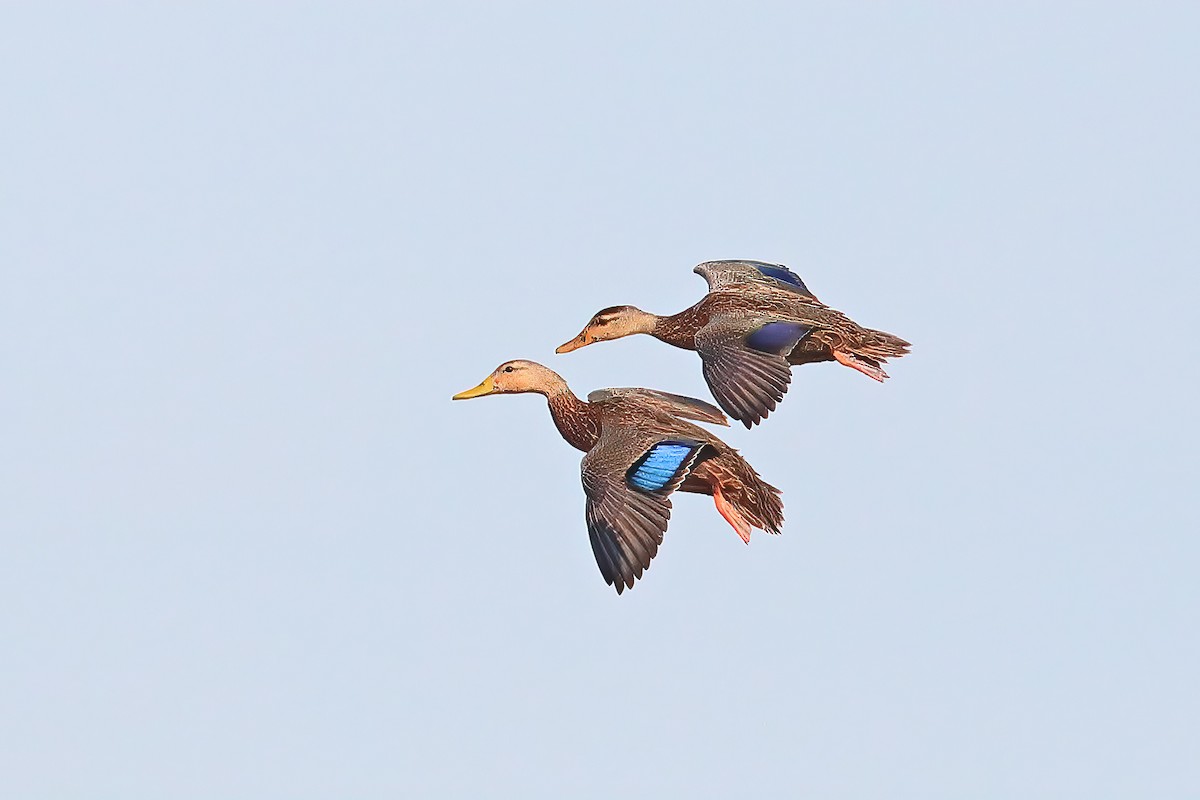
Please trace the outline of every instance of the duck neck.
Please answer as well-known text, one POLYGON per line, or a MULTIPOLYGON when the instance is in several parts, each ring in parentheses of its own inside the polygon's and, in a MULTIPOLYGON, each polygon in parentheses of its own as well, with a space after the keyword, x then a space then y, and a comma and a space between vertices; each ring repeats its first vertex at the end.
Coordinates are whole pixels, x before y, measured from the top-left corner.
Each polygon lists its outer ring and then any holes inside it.
POLYGON ((563 385, 547 393, 547 400, 552 418, 561 435, 572 446, 585 452, 591 449, 599 439, 600 427, 599 420, 594 408, 588 403, 579 399, 570 389, 563 385))
POLYGON ((650 332, 654 337, 664 342, 683 349, 696 350, 695 339, 696 332, 708 322, 709 315, 699 303, 672 316, 656 317, 656 324, 650 332))
POLYGON ((656 335, 656 331, 660 323, 664 318, 654 313, 642 311, 639 309, 631 308, 629 317, 622 323, 629 326, 628 332, 634 334, 643 334, 656 335))

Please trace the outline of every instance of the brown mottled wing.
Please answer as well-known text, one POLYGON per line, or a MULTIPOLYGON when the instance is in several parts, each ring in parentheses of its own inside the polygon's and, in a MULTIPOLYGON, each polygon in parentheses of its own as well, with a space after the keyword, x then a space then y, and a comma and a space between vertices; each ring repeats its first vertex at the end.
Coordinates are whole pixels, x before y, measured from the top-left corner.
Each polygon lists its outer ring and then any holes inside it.
POLYGON ((752 260, 725 260, 705 262, 695 267, 693 271, 705 278, 712 292, 729 286, 741 284, 760 284, 782 289, 816 301, 817 299, 808 289, 799 275, 782 265, 752 260))
POLYGON ((730 425, 726 416, 718 407, 698 399, 666 392, 640 388, 610 388, 592 391, 588 396, 589 403, 599 403, 618 398, 626 398, 641 402, 680 418, 694 420, 724 426, 730 425))
POLYGON ((654 448, 670 437, 642 432, 630 427, 623 426, 613 429, 606 427, 600 439, 582 460, 582 482, 587 497, 586 520, 592 548, 602 576, 620 594, 642 576, 656 554, 669 521, 671 508, 669 496, 683 481, 703 446, 700 442, 675 439, 670 441, 693 448, 668 482, 656 491, 647 491, 632 484, 629 477, 631 469, 654 448))
POLYGON ((713 320, 699 330, 695 337, 698 352, 703 362, 703 375, 719 405, 732 417, 742 422, 748 429, 767 417, 782 400, 790 384, 791 368, 785 355, 808 331, 804 326, 753 319, 713 320), (752 348, 746 342, 761 329, 780 324, 793 327, 797 335, 789 345, 782 342, 770 351, 752 348))

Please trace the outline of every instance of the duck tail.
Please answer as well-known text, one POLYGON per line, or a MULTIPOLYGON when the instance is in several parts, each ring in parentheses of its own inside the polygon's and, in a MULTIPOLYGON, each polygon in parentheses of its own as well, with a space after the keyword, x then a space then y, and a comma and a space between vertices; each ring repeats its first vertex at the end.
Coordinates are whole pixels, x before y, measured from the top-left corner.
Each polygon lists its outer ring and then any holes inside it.
POLYGON ((882 366, 888 359, 901 357, 909 353, 910 343, 892 334, 882 331, 864 328, 846 344, 831 346, 832 356, 839 362, 881 382, 888 377, 882 366))
POLYGON ((773 534, 781 533, 784 520, 780 490, 764 481, 747 461, 735 451, 729 450, 716 459, 712 465, 714 478, 714 497, 718 508, 747 544, 749 540, 749 528, 757 528, 773 534))
POLYGON ((878 361, 883 361, 889 358, 896 358, 904 356, 910 352, 910 343, 897 336, 883 331, 871 329, 863 329, 863 335, 854 350, 857 355, 862 356, 878 361))

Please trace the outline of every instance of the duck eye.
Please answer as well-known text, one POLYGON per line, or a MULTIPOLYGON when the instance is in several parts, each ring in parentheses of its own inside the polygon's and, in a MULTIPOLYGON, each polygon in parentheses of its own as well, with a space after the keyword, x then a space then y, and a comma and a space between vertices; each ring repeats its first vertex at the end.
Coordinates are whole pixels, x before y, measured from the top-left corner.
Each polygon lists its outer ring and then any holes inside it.
POLYGON ((504 368, 504 372, 509 373, 513 372, 514 371, 514 367, 510 365, 504 368))

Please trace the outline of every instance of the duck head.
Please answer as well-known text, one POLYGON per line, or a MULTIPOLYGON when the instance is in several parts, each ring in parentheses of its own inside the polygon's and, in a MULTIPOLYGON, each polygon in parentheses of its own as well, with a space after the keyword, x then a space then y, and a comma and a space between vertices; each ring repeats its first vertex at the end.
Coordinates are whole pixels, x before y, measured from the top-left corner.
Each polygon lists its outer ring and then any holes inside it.
POLYGON ((537 393, 548 395, 565 386, 565 382, 559 375, 543 365, 528 360, 513 360, 503 363, 498 367, 477 386, 454 395, 452 400, 462 400, 495 394, 522 393, 537 393))
POLYGON ((656 315, 645 312, 633 306, 624 305, 607 308, 597 312, 577 336, 557 348, 555 353, 564 354, 595 342, 611 340, 635 334, 650 333, 654 330, 658 319, 656 315))

